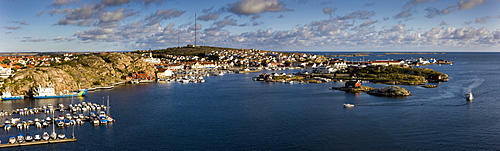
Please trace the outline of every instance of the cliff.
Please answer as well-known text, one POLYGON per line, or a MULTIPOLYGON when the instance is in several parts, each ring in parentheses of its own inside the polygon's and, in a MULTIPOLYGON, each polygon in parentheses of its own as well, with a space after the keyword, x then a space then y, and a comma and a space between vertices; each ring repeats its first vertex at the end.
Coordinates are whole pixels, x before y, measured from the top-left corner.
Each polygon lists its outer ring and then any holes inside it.
POLYGON ((107 86, 120 81, 125 81, 125 77, 130 73, 134 71, 145 71, 153 75, 156 70, 153 65, 152 65, 144 61, 146 60, 138 54, 134 54, 112 53, 113 54, 91 55, 93 54, 80 55, 77 59, 52 65, 51 67, 44 67, 26 68, 15 73, 15 75, 5 80, 4 89, 8 87, 13 94, 28 94, 31 88, 41 85, 41 86, 45 86, 50 83, 55 85, 56 92, 62 92, 67 90, 71 91, 85 88, 89 88, 99 86, 107 86))

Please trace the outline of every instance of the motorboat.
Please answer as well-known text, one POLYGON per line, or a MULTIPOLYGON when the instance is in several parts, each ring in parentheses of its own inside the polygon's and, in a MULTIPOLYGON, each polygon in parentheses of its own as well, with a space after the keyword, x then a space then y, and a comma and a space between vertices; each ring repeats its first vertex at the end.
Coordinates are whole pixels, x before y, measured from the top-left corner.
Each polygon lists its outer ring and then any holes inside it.
POLYGON ((30 135, 28 133, 25 139, 26 142, 30 142, 33 141, 33 137, 30 135))
POLYGON ((98 125, 100 122, 101 121, 97 118, 93 118, 95 119, 91 122, 95 125, 98 125))
POLYGON ((41 128, 42 126, 42 124, 41 123, 37 121, 36 123, 35 121, 35 124, 37 128, 41 128))
POLYGON ((50 138, 53 139, 57 139, 57 133, 53 132, 50 134, 50 138))
POLYGON ((343 108, 353 108, 355 105, 347 103, 342 105, 345 107, 343 108))
POLYGON ((9 144, 13 144, 16 143, 16 137, 14 136, 10 136, 8 142, 9 144))
POLYGON ((44 121, 42 124, 42 127, 48 127, 49 126, 48 122, 44 121))
POLYGON ((38 135, 34 135, 34 139, 33 137, 34 141, 40 141, 42 139, 40 135, 36 134, 38 135))
POLYGON ((16 139, 18 143, 22 143, 25 141, 25 137, 21 134, 18 134, 16 138, 16 139))
POLYGON ((58 128, 59 127, 63 127, 65 124, 63 120, 58 120, 56 121, 57 123, 58 128))
POLYGON ((8 131, 12 128, 11 125, 5 125, 4 128, 4 130, 8 131))
POLYGON ((474 98, 472 92, 468 92, 470 93, 466 94, 467 98, 467 101, 471 102, 474 98))
POLYGON ((57 137, 59 139, 65 139, 66 138, 65 134, 58 134, 57 137))
POLYGON ((73 117, 72 118, 71 114, 67 113, 65 116, 65 118, 71 120, 73 117))
POLYGON ((42 139, 45 140, 49 140, 50 138, 49 134, 46 132, 44 132, 42 136, 42 139))

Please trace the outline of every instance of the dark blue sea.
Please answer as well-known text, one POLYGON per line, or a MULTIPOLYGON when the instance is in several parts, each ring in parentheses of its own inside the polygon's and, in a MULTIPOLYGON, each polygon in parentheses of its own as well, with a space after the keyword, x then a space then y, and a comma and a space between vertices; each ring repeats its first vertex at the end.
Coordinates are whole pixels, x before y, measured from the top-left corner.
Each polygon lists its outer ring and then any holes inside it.
MULTIPOLYGON (((430 68, 447 74, 451 77, 449 82, 431 83, 439 87, 430 89, 417 86, 402 86, 411 92, 412 96, 401 98, 380 97, 361 93, 349 93, 328 89, 333 86, 341 86, 345 83, 300 84, 266 83, 252 81, 252 77, 264 72, 298 72, 297 70, 267 71, 253 73, 206 77, 206 83, 175 83, 161 82, 134 85, 128 84, 118 86, 113 89, 89 92, 85 98, 70 98, 10 101, 0 102, 0 109, 9 110, 18 108, 43 106, 47 104, 89 102, 106 104, 105 100, 109 95, 110 115, 118 121, 108 125, 95 126, 89 123, 74 126, 77 142, 11 148, 8 150, 500 150, 500 53, 461 53, 456 52, 443 54, 416 54, 373 56, 380 53, 373 53, 366 57, 343 58, 349 60, 406 59, 422 57, 431 57, 455 62, 451 65, 440 65, 423 66, 419 68, 430 68), (467 102, 463 95, 470 90, 476 95, 472 103, 467 102), (353 108, 343 108, 343 103, 352 103, 357 106, 353 108)), ((46 131, 51 132, 53 128, 43 129, 32 127, 27 130, 0 131, 0 140, 6 144, 8 137, 21 133, 40 134, 46 131)), ((73 127, 55 128, 58 133, 71 134, 73 127)), ((0 118, 0 122, 10 117, 34 118, 33 115, 27 116, 14 115, 0 118)), ((388 85, 365 83, 369 87, 383 87, 388 85)), ((46 114, 38 114, 39 118, 46 114)))

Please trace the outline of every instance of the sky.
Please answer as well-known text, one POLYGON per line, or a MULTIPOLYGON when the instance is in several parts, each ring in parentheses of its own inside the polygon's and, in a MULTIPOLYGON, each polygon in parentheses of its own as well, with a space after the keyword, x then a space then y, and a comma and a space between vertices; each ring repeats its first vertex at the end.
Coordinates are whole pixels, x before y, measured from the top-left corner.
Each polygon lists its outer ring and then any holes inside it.
POLYGON ((70 52, 93 51, 123 51, 161 49, 192 44, 210 46, 238 48, 252 48, 273 51, 437 51, 477 51, 500 52, 500 0, 0 0, 0 52, 52 52, 63 51, 70 52))

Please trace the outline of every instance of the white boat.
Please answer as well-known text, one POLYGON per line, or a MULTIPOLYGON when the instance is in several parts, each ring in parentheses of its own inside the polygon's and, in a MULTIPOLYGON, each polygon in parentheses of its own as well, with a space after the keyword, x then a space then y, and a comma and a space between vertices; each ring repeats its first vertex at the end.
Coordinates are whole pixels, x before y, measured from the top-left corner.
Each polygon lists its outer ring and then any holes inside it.
POLYGON ((34 139, 33 137, 34 141, 40 141, 42 139, 40 135, 36 134, 38 135, 34 135, 34 139))
POLYGON ((344 105, 344 108, 353 108, 355 105, 347 103, 342 105, 344 105))
POLYGON ((16 141, 16 137, 14 136, 10 136, 12 137, 9 137, 8 143, 10 144, 14 144, 16 141))
POLYGON ((59 139, 65 139, 66 138, 65 134, 58 134, 57 137, 59 139))
POLYGON ((67 113, 65 116, 65 118, 71 120, 73 118, 70 113, 67 113))
POLYGON ((57 120, 57 126, 62 127, 65 125, 64 121, 62 120, 57 120))
POLYGON ((53 132, 50 134, 50 138, 53 139, 57 139, 57 133, 53 132))
POLYGON ((466 94, 467 98, 467 101, 472 101, 474 98, 472 92, 468 92, 470 93, 466 94))
POLYGON ((95 118, 92 122, 93 124, 98 125, 100 122, 98 118, 95 118))
POLYGON ((9 92, 11 91, 7 91, 3 92, 1 96, 0 95, 1 100, 13 100, 20 99, 24 99, 24 95, 13 95, 9 92))
POLYGON ((87 89, 80 90, 77 92, 71 92, 67 91, 63 93, 64 92, 56 93, 55 90, 55 86, 51 84, 50 84, 46 87, 38 86, 33 92, 33 98, 37 99, 50 98, 68 97, 79 96, 85 96, 88 91, 87 89))
POLYGON ((22 134, 18 134, 16 138, 17 142, 19 143, 23 143, 25 140, 24 136, 22 134))
POLYGON ((26 142, 30 142, 33 141, 33 137, 32 136, 28 134, 25 139, 26 142))
POLYGON ((42 139, 45 140, 49 140, 50 138, 49 134, 46 132, 44 132, 42 136, 42 139))
POLYGON ((5 125, 4 128, 4 130, 9 131, 11 129, 11 125, 5 125))

